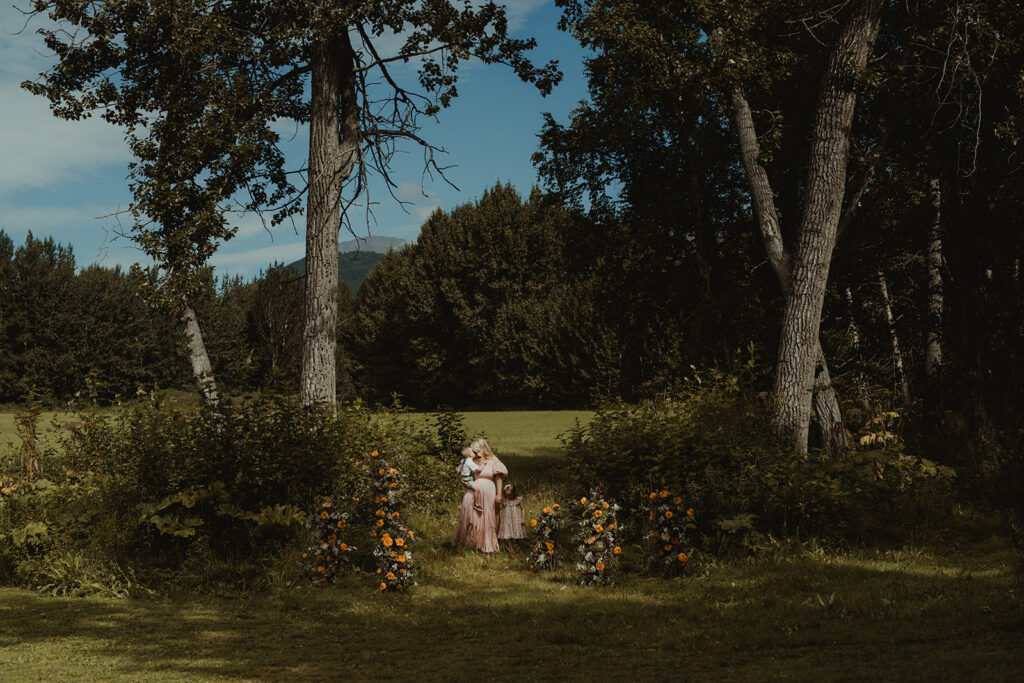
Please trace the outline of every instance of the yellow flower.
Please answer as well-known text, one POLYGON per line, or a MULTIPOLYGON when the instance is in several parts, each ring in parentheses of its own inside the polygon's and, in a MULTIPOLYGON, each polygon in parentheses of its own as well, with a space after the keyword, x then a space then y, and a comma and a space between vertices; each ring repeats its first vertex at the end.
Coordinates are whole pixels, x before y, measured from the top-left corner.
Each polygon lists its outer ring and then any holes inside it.
POLYGON ((602 504, 601 505, 603 509, 607 509, 611 506, 606 502, 602 502, 602 504))
POLYGON ((387 579, 390 580, 394 580, 395 578, 395 574, 391 572, 388 572, 386 576, 387 579))
POLYGON ((378 527, 382 527, 384 523, 385 522, 381 519, 378 519, 376 523, 377 528, 378 527))
POLYGON ((532 529, 533 528, 537 526, 537 520, 535 519, 531 519, 530 525, 532 529))
POLYGON ((387 584, 383 582, 380 585, 380 589, 381 591, 385 591, 387 588, 387 584))
POLYGON ((551 507, 546 507, 542 510, 543 514, 550 514, 552 510, 551 507))
POLYGON ((322 511, 320 515, 320 516, 322 519, 326 519, 329 517, 329 513, 326 511, 322 511))
POLYGON ((596 510, 594 513, 594 517, 597 518, 601 517, 603 513, 601 510, 596 510))
MULTIPOLYGON (((400 538, 399 538, 395 540, 396 546, 400 547, 404 546, 404 539, 400 538)), ((412 532, 410 532, 410 536, 412 536, 412 532)))
POLYGON ((661 498, 666 498, 668 495, 668 491, 666 490, 662 490, 659 495, 660 495, 661 498))
POLYGON ((377 457, 379 454, 380 453, 376 450, 375 450, 371 452, 371 456, 373 457, 377 457))
POLYGON ((605 564, 602 562, 597 562, 595 566, 598 571, 603 571, 605 568, 605 564))
POLYGON ((694 516, 694 512, 693 508, 691 508, 687 510, 687 516, 692 517, 694 516))
POLYGON ((346 543, 345 544, 344 542, 339 545, 339 549, 342 551, 347 551, 348 547, 346 543))
POLYGON ((382 542, 385 547, 391 547, 393 544, 393 539, 389 534, 385 533, 382 537, 382 542))
POLYGON ((681 504, 681 502, 682 502, 680 497, 676 497, 673 499, 673 503, 677 505, 681 504))
POLYGON ((398 563, 404 563, 406 562, 406 558, 405 554, 399 554, 396 559, 398 563))
POLYGON ((621 554, 621 547, 617 546, 613 548, 613 553, 617 555, 621 554))
POLYGON ((666 511, 665 514, 666 519, 670 519, 674 516, 673 515, 672 511, 666 511))
POLYGON ((586 497, 582 497, 580 500, 580 504, 585 504, 587 503, 587 499, 586 497))
POLYGON ((681 562, 685 563, 688 559, 688 557, 685 552, 680 552, 677 556, 678 561, 681 562))

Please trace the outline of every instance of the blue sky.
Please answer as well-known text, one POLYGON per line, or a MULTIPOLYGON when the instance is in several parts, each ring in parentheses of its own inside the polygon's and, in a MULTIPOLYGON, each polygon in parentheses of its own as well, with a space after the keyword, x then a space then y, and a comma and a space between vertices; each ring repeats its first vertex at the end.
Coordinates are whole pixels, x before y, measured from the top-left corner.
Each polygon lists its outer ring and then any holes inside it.
MULTIPOLYGON (((128 239, 117 236, 119 226, 115 218, 102 218, 125 208, 131 199, 125 183, 130 155, 120 130, 98 119, 69 123, 52 117, 45 98, 33 96, 18 87, 21 81, 34 78, 52 62, 39 36, 28 30, 18 33, 25 21, 21 14, 9 5, 0 9, 0 226, 18 244, 28 232, 72 245, 79 267, 95 262, 108 266, 146 261, 128 239)), ((497 182, 509 182, 525 194, 538 181, 529 157, 535 150, 543 112, 550 111, 562 122, 587 92, 582 69, 583 52, 571 38, 555 29, 559 13, 549 0, 507 0, 510 27, 516 35, 536 37, 538 46, 531 55, 536 63, 558 59, 565 78, 549 97, 542 98, 534 87, 520 82, 508 67, 471 64, 460 70, 459 98, 421 133, 447 151, 438 164, 453 165, 446 173, 459 192, 437 178, 424 178, 421 192, 422 152, 409 146, 392 167, 400 198, 412 202, 407 212, 397 205, 380 182, 371 188, 376 222, 368 227, 361 209, 352 221, 357 233, 415 239, 423 220, 436 208, 448 209, 473 200, 497 182)), ((273 261, 290 262, 304 255, 302 220, 266 231, 257 216, 240 216, 238 236, 221 246, 212 260, 219 274, 253 275, 273 261)), ((308 140, 305 129, 298 129, 284 145, 290 166, 297 168, 304 166, 308 140)), ((342 231, 341 240, 352 237, 342 231)))

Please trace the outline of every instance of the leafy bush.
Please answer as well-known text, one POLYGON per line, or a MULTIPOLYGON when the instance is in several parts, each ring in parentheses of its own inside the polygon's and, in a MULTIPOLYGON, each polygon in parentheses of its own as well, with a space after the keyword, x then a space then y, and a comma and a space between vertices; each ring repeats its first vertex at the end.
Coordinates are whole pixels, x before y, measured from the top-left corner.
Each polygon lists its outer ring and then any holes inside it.
MULTIPOLYGON (((289 399, 266 397, 225 407, 222 420, 202 411, 152 399, 110 415, 85 415, 80 426, 55 448, 64 467, 47 469, 50 479, 9 484, 5 478, 0 499, 0 579, 30 585, 46 585, 44 567, 63 567, 66 574, 78 566, 90 576, 105 561, 110 576, 142 577, 149 581, 178 578, 196 582, 208 568, 238 566, 240 574, 287 554, 296 557, 305 543, 305 510, 320 509, 320 500, 344 501, 347 507, 337 514, 361 514, 369 505, 370 476, 365 455, 382 442, 396 443, 394 462, 406 472, 409 500, 429 502, 443 495, 442 479, 453 487, 451 468, 429 454, 436 446, 429 430, 391 414, 372 414, 359 403, 328 409, 308 409, 289 399)), ((86 576, 82 585, 97 583, 86 576)))
POLYGON ((901 443, 864 440, 872 448, 835 463, 816 453, 802 459, 773 441, 764 398, 737 378, 711 371, 686 384, 673 399, 634 406, 616 405, 599 410, 588 425, 577 425, 563 439, 579 485, 596 485, 622 501, 636 500, 643 493, 665 489, 676 491, 701 514, 697 526, 704 548, 715 551, 734 549, 759 550, 769 542, 768 535, 809 536, 837 539, 872 536, 898 526, 915 526, 940 521, 951 507, 953 471, 926 459, 903 453, 901 443))

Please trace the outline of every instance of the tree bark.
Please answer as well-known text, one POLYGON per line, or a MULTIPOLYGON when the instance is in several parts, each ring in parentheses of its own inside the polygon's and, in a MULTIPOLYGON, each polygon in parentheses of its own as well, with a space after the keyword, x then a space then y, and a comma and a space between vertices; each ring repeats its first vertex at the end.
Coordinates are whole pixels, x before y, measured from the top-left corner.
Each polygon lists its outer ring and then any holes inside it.
POLYGON ((219 415, 219 395, 211 364, 203 339, 198 320, 188 299, 185 295, 181 295, 179 300, 180 304, 179 319, 191 363, 193 378, 206 406, 211 409, 215 415, 219 415))
POLYGON ((928 321, 926 337, 925 362, 926 383, 928 388, 929 403, 942 407, 942 383, 941 379, 942 353, 941 333, 942 329, 944 304, 942 272, 941 209, 941 186, 938 178, 933 178, 930 183, 934 216, 929 235, 927 255, 928 301, 928 321))
MULTIPOLYGON (((730 94, 734 122, 736 126, 741 155, 750 188, 755 217, 761 233, 768 259, 776 274, 787 302, 791 293, 792 259, 784 244, 773 193, 766 170, 759 161, 759 146, 749 105, 741 89, 736 88, 730 94)), ((822 444, 831 459, 840 459, 850 450, 838 400, 820 343, 816 340, 814 355, 818 360, 813 391, 822 444)), ((806 452, 808 423, 804 430, 804 452, 806 452)))
POLYGON ((910 405, 910 394, 908 385, 893 314, 886 279, 882 271, 878 269, 877 274, 881 291, 884 310, 890 334, 893 351, 893 359, 897 382, 905 404, 910 405))
POLYGON ((879 0, 862 0, 855 4, 837 39, 824 73, 815 116, 799 232, 793 262, 790 293, 786 300, 782 323, 775 384, 776 412, 772 422, 777 436, 799 453, 806 453, 816 370, 821 355, 818 340, 823 303, 845 189, 850 133, 856 101, 856 79, 863 71, 878 33, 883 2, 879 0))
POLYGON ((341 195, 343 185, 355 166, 359 151, 359 112, 356 100, 355 57, 346 27, 335 27, 324 31, 312 46, 311 67, 311 98, 306 241, 306 269, 303 348, 300 394, 302 404, 335 403, 336 396, 337 297, 338 293, 338 234, 341 218, 341 195))

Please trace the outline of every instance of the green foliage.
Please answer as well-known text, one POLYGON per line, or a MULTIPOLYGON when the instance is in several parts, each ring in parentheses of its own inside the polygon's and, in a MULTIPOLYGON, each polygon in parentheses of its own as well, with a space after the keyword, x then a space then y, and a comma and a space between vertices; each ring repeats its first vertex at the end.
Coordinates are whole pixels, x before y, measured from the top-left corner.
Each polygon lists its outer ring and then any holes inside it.
POLYGON ((427 507, 454 499, 452 469, 430 454, 435 447, 432 434, 393 415, 371 415, 359 403, 331 409, 305 409, 292 400, 258 397, 244 404, 226 406, 223 422, 206 413, 152 399, 114 414, 90 414, 73 434, 65 434, 56 450, 65 454, 49 478, 16 485, 5 479, 0 504, 0 574, 5 580, 40 585, 39 567, 73 567, 76 554, 88 559, 89 573, 106 561, 111 576, 141 577, 152 582, 176 577, 202 583, 204 570, 215 566, 245 568, 280 555, 300 552, 293 547, 304 540, 305 513, 325 498, 346 501, 339 515, 358 513, 371 503, 365 493, 370 480, 364 455, 381 442, 395 443, 395 462, 408 469, 406 496, 427 507), (67 453, 74 447, 79 469, 72 469, 67 453))
POLYGON ((860 452, 843 461, 831 462, 818 453, 802 460, 763 436, 768 433, 766 410, 761 398, 737 378, 710 371, 682 387, 676 396, 663 402, 601 409, 588 425, 577 425, 564 439, 578 482, 598 482, 609 494, 628 501, 637 492, 672 490, 700 513, 697 526, 702 548, 716 552, 732 549, 761 550, 767 546, 769 535, 842 539, 870 538, 879 535, 912 533, 920 528, 945 523, 953 507, 954 472, 929 460, 892 450, 860 452))

